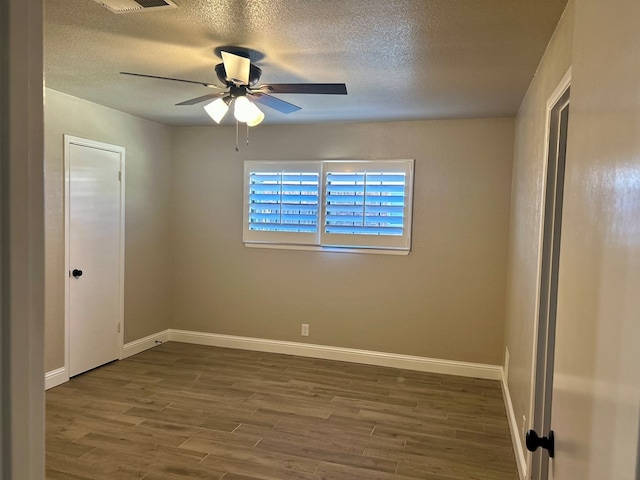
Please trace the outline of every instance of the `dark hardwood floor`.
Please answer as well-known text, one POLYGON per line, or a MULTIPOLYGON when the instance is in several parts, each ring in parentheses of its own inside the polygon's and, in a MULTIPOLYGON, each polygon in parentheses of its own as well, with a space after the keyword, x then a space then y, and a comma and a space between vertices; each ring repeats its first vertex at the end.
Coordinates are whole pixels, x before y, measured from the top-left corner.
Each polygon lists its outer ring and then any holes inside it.
POLYGON ((222 479, 227 480, 514 480, 518 478, 499 382, 273 354, 200 346, 170 342, 119 362, 115 362, 76 377, 46 393, 46 478, 50 480, 142 480, 222 479))

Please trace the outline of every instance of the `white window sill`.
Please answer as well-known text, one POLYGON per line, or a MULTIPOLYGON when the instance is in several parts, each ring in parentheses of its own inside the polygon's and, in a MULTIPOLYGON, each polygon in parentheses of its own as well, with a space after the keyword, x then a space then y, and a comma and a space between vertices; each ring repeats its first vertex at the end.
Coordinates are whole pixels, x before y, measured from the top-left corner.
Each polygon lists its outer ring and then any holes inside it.
POLYGON ((343 253, 370 254, 395 255, 408 256, 411 250, 390 249, 368 248, 342 247, 323 246, 307 245, 287 244, 261 243, 245 242, 244 245, 249 248, 277 249, 292 250, 343 253))

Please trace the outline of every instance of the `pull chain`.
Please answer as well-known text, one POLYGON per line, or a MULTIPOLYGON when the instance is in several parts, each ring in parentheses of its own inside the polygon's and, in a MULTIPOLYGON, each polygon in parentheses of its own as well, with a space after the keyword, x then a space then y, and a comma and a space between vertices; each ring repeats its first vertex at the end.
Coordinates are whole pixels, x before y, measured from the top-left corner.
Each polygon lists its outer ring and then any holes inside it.
POLYGON ((247 147, 249 144, 249 126, 247 123, 246 142, 247 147))
POLYGON ((239 150, 238 140, 239 136, 239 123, 237 119, 236 122, 236 144, 235 149, 237 153, 239 150))

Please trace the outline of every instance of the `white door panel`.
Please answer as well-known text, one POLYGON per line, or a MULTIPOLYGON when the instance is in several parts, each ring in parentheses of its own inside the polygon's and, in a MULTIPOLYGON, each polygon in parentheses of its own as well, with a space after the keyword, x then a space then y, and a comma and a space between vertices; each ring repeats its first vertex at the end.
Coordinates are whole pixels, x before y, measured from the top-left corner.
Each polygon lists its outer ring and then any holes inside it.
POLYGON ((121 248, 122 226, 121 183, 119 177, 123 152, 116 147, 114 151, 87 145, 70 142, 67 149, 69 200, 68 233, 68 265, 70 273, 68 295, 69 345, 69 374, 73 376, 118 358, 120 350, 121 294, 121 248), (76 269, 83 272, 75 277, 70 274, 76 269))

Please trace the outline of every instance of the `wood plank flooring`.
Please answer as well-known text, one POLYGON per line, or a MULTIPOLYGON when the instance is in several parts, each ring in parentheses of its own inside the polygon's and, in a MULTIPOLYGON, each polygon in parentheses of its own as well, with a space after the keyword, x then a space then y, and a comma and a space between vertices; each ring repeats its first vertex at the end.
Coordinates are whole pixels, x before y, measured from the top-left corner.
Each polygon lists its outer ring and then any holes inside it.
POLYGON ((50 480, 182 480, 186 479, 219 480, 514 480, 518 478, 499 382, 297 357, 169 342, 130 358, 95 369, 46 392, 46 478, 50 480))

